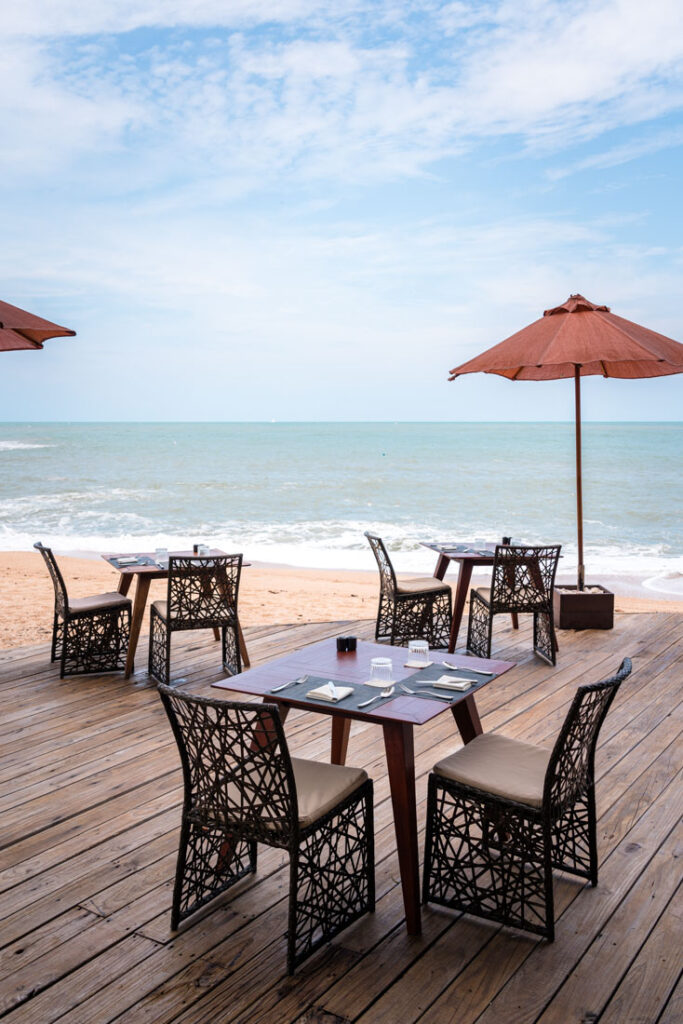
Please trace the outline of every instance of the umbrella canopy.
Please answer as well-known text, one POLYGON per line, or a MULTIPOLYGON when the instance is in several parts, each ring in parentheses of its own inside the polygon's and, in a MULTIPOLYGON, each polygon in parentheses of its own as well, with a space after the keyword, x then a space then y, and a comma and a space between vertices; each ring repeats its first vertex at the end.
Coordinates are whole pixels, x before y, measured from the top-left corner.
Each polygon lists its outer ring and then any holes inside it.
POLYGON ((468 373, 479 372, 493 373, 514 380, 547 380, 573 377, 575 381, 578 543, 578 585, 581 590, 584 584, 581 455, 580 377, 588 375, 636 379, 670 375, 683 372, 683 345, 667 337, 613 314, 607 306, 595 304, 575 293, 562 305, 546 310, 542 317, 475 358, 451 370, 449 380, 468 373))
POLYGON ((75 336, 76 332, 53 323, 0 300, 0 351, 23 349, 41 349, 45 340, 61 336, 75 336))

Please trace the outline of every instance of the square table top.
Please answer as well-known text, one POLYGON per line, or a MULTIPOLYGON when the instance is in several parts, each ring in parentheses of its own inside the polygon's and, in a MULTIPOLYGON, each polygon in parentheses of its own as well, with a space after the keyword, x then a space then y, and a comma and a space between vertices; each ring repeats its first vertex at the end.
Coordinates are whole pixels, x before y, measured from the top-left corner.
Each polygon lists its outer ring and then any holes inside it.
MULTIPOLYGON (((105 553, 100 556, 121 574, 137 574, 141 573, 159 575, 168 575, 168 565, 162 566, 155 562, 155 552, 130 552, 128 553, 105 553), (117 564, 118 558, 136 557, 147 561, 134 564, 121 566, 117 564)), ((169 551, 169 557, 180 557, 187 558, 200 557, 190 550, 176 551, 169 551)), ((226 555, 223 550, 211 548, 208 555, 203 557, 216 557, 226 555)))
POLYGON ((448 543, 442 542, 433 542, 420 542, 421 546, 434 551, 441 555, 454 560, 469 560, 481 562, 493 562, 495 558, 495 547, 481 548, 476 548, 465 543, 455 542, 448 543))
MULTIPOLYGON (((320 713, 376 722, 397 721, 422 725, 470 696, 494 680, 488 676, 462 693, 444 692, 444 696, 455 698, 449 702, 404 694, 397 690, 393 698, 380 701, 363 710, 345 708, 343 701, 336 703, 306 699, 307 687, 294 687, 272 694, 273 687, 306 674, 356 686, 368 680, 370 673, 370 659, 374 657, 392 657, 394 678, 398 683, 415 674, 415 669, 404 667, 408 656, 408 648, 358 640, 356 652, 336 652, 336 638, 329 638, 307 646, 255 668, 212 684, 215 688, 269 698, 276 702, 320 713)), ((436 662, 445 659, 462 669, 492 671, 498 676, 514 667, 514 663, 493 659, 482 659, 466 655, 450 655, 443 651, 430 652, 430 658, 436 662)), ((368 689, 368 697, 379 693, 380 689, 368 689)))

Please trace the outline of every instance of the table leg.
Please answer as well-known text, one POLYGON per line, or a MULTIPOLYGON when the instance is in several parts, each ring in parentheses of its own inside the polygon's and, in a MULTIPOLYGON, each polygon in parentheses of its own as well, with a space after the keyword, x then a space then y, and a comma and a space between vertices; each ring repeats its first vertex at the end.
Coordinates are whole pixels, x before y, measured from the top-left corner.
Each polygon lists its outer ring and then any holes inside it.
POLYGON ((464 608, 469 589, 472 572, 472 566, 470 560, 464 560, 460 562, 460 566, 455 594, 452 620, 448 650, 449 653, 453 653, 457 644, 457 638, 461 623, 464 608))
POLYGON ((385 749, 392 801, 396 840, 408 935, 420 935, 421 929, 419 874, 413 733, 413 724, 398 722, 385 722, 383 726, 385 749))
POLYGON ((118 586, 118 592, 124 596, 128 595, 133 579, 133 574, 129 573, 121 573, 118 586))
POLYGON ((465 745, 483 732, 473 693, 462 700, 452 705, 451 709, 462 739, 465 745))
POLYGON ((437 563, 433 574, 435 579, 443 580, 450 560, 446 555, 440 554, 438 557, 437 563))
POLYGON ((142 574, 138 574, 132 613, 129 641, 124 678, 129 679, 133 672, 135 655, 144 614, 151 581, 149 576, 142 574))
POLYGON ((519 621, 517 612, 512 612, 511 615, 512 626, 515 630, 519 629, 519 621))
POLYGON ((332 719, 331 738, 331 764, 345 765, 351 724, 351 719, 335 715, 332 719))
POLYGON ((247 649, 242 630, 241 625, 238 618, 237 625, 238 639, 243 670, 251 668, 251 663, 248 654, 247 649))

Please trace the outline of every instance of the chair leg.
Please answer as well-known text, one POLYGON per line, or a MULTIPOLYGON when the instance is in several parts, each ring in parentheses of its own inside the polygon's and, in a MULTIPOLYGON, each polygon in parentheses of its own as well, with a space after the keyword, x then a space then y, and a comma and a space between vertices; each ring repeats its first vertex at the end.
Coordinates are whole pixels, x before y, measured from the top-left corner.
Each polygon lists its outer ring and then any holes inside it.
POLYGON ((289 926, 287 940, 287 967, 290 974, 321 945, 329 941, 365 913, 375 911, 373 798, 372 780, 365 784, 331 812, 303 833, 297 847, 290 852, 289 926))
POLYGON ((150 616, 150 629, 148 663, 148 672, 151 677, 162 683, 169 685, 170 675, 170 639, 171 633, 166 622, 152 605, 150 616))
POLYGON ((467 650, 479 657, 490 658, 492 625, 492 616, 489 604, 473 589, 470 594, 470 608, 468 620, 467 650))
POLYGON ((535 653, 548 663, 555 665, 557 647, 552 610, 534 611, 533 645, 535 653))
POLYGON ((172 904, 171 927, 175 931, 179 923, 235 884, 238 880, 256 869, 256 844, 246 840, 233 841, 223 830, 193 823, 183 813, 172 904))
POLYGON ((241 673, 242 669, 241 656, 237 623, 229 625, 223 625, 221 629, 222 637, 222 661, 224 669, 232 676, 241 673))
POLYGON ((593 784, 589 784, 588 791, 577 799, 561 818, 553 822, 552 837, 552 862, 555 867, 565 872, 589 879, 593 885, 597 885, 598 877, 598 862, 595 801, 593 784))

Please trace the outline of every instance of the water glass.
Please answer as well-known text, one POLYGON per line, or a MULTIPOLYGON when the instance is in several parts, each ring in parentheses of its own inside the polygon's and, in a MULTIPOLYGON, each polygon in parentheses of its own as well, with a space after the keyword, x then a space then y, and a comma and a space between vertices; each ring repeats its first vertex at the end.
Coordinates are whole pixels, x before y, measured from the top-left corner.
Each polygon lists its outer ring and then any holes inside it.
POLYGON ((411 640, 408 645, 409 655, 409 660, 418 663, 427 664, 429 661, 429 646, 427 641, 421 640, 411 640))
POLYGON ((160 547, 155 550, 155 560, 158 565, 163 565, 165 568, 168 564, 169 556, 169 552, 167 548, 160 547))
POLYGON ((201 557, 208 557, 210 552, 210 547, 206 544, 199 544, 197 554, 201 557))
POLYGON ((378 682, 390 682, 392 679, 392 659, 385 657, 377 657, 370 660, 370 680, 378 682))

